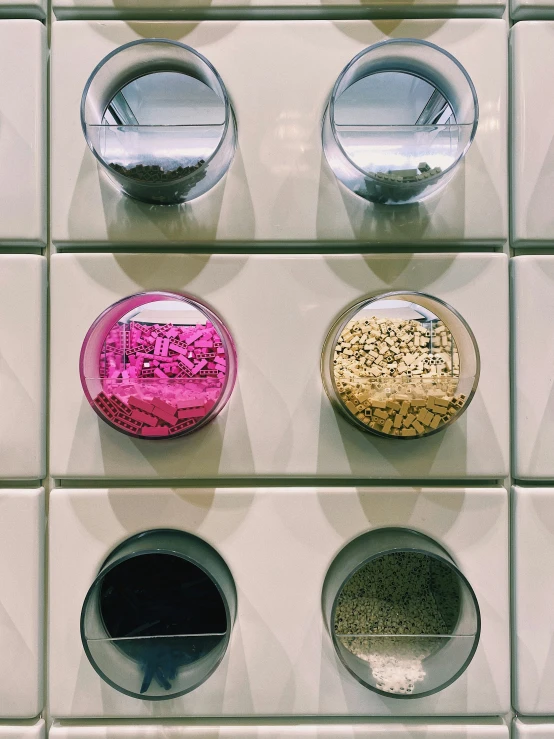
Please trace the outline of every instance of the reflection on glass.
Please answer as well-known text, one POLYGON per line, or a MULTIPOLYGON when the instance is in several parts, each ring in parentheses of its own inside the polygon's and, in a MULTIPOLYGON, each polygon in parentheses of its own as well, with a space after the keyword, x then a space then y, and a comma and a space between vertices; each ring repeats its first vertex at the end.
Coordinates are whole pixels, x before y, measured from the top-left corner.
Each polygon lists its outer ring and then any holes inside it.
POLYGON ((324 122, 323 143, 328 160, 337 177, 357 194, 371 201, 386 204, 414 202, 430 195, 446 182, 456 164, 462 159, 474 136, 477 123, 477 103, 473 86, 466 73, 452 57, 433 45, 409 39, 398 39, 371 47, 353 60, 342 73, 334 89, 324 122))
POLYGON ((143 182, 173 182, 186 177, 189 190, 206 175, 200 168, 212 155, 221 141, 225 120, 225 106, 212 90, 200 81, 180 73, 160 72, 146 75, 128 84, 112 98, 103 117, 102 124, 91 129, 91 136, 96 137, 95 148, 110 167, 122 175, 143 182), (190 177, 196 171, 196 177, 190 177))
POLYGON ((184 45, 164 40, 149 39, 122 47, 104 60, 91 77, 84 93, 82 114, 85 133, 90 147, 122 190, 133 197, 155 203, 170 204, 192 199, 211 188, 227 170, 234 152, 235 126, 232 112, 223 83, 208 61, 184 45), (121 85, 113 81, 112 76, 121 79, 121 85))

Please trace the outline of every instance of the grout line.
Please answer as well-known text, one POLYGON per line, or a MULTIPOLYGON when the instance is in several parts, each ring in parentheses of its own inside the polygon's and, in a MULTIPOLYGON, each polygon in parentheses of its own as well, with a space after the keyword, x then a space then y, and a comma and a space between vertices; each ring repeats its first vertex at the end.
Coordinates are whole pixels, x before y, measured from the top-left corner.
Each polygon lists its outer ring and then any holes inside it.
POLYGON ((56 245, 56 253, 73 254, 106 253, 113 254, 123 253, 188 254, 210 254, 235 255, 270 254, 278 256, 282 254, 342 254, 346 256, 360 254, 412 254, 431 253, 439 255, 446 254, 504 253, 505 242, 491 245, 471 244, 465 241, 463 245, 445 244, 441 246, 431 243, 416 245, 391 245, 380 242, 371 243, 363 242, 259 242, 247 243, 239 242, 235 244, 231 242, 189 243, 186 247, 180 244, 173 247, 169 245, 134 245, 92 244, 86 247, 56 245))
POLYGON ((475 479, 411 480, 400 479, 396 480, 363 479, 351 477, 339 478, 315 478, 311 479, 290 477, 277 478, 273 477, 247 478, 231 478, 179 479, 115 480, 101 478, 89 479, 58 479, 53 481, 53 487, 70 489, 139 488, 151 489, 164 487, 180 489, 235 488, 257 489, 262 488, 376 488, 380 487, 401 488, 411 487, 422 488, 435 488, 439 489, 447 487, 480 488, 495 488, 504 487, 504 480, 498 479, 479 480, 475 479))

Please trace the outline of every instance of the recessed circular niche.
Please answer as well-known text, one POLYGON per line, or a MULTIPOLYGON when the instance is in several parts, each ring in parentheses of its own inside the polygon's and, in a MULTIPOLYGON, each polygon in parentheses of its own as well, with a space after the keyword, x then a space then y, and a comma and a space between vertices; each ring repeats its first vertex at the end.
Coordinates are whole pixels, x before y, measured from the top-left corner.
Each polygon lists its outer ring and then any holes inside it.
POLYGON ((351 191, 369 201, 382 204, 402 204, 420 201, 435 193, 451 179, 471 145, 477 129, 479 113, 476 91, 467 71, 451 54, 431 43, 417 39, 393 39, 373 45, 361 52, 342 71, 332 91, 323 122, 323 145, 327 160, 337 178, 351 191))
POLYGON ((95 320, 84 339, 80 357, 80 376, 83 389, 92 409, 107 423, 122 433, 141 439, 159 440, 186 435, 203 427, 213 420, 229 401, 236 379, 237 361, 233 340, 222 320, 211 310, 194 298, 174 293, 148 292, 129 296, 112 305, 95 320))
POLYGON ((81 122, 88 145, 110 178, 122 192, 136 199, 156 204, 176 204, 196 198, 211 189, 226 173, 234 156, 236 141, 236 124, 232 108, 222 79, 209 61, 189 46, 166 39, 142 39, 120 47, 103 59, 92 73, 84 89, 81 105, 81 122))
POLYGON ((209 544, 193 535, 173 530, 152 530, 129 538, 110 554, 100 569, 86 596, 81 613, 81 637, 83 646, 90 663, 103 680, 117 690, 134 698, 151 701, 170 699, 189 692, 205 682, 218 667, 227 650, 236 614, 237 598, 234 580, 224 560, 209 544))
POLYGON ((334 559, 327 573, 323 588, 322 603, 325 623, 338 656, 345 667, 364 686, 384 696, 398 698, 415 698, 427 696, 442 690, 459 678, 471 662, 479 643, 481 624, 479 605, 472 587, 451 556, 440 544, 419 532, 397 528, 386 528, 363 534, 348 544, 334 559))
POLYGON ((389 439, 412 440, 438 433, 454 423, 467 408, 475 393, 479 381, 480 365, 478 346, 470 327, 455 309, 435 297, 415 292, 393 292, 361 300, 346 310, 334 323, 324 343, 321 366, 323 385, 334 407, 359 429, 389 439))

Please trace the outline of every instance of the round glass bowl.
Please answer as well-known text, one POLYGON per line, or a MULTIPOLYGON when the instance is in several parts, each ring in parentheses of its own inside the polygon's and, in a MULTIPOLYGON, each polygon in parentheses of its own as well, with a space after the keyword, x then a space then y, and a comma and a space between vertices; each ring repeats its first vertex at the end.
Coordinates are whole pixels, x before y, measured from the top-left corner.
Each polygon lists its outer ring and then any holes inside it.
POLYGON ((397 528, 388 528, 366 533, 349 543, 335 558, 328 571, 323 585, 322 604, 325 623, 339 658, 351 674, 366 687, 383 696, 401 698, 415 698, 427 696, 442 690, 456 680, 470 664, 479 643, 481 623, 479 606, 473 589, 450 555, 437 542, 418 532, 397 528))
POLYGON ((103 564, 87 594, 81 611, 81 640, 88 659, 101 678, 115 689, 129 696, 145 700, 161 700, 174 698, 199 687, 216 669, 226 653, 236 615, 237 597, 234 580, 224 560, 210 545, 193 535, 173 530, 152 530, 131 537, 114 550, 103 564))
POLYGON ((401 440, 422 438, 441 431, 458 419, 471 402, 478 384, 480 368, 479 352, 474 335, 465 321, 453 308, 437 298, 417 292, 392 292, 360 301, 345 311, 334 323, 326 338, 322 354, 321 370, 324 387, 331 402, 348 420, 362 430, 384 437, 401 440))
POLYGON ((452 177, 474 139, 478 123, 478 103, 475 88, 467 72, 451 54, 429 42, 415 39, 392 39, 374 45, 361 52, 342 71, 332 91, 323 122, 323 147, 330 166, 337 178, 354 193, 374 203, 399 204, 421 201, 443 187, 452 177))
POLYGON ((155 204, 176 204, 196 198, 211 189, 226 173, 234 156, 236 141, 236 123, 226 89, 218 73, 208 60, 188 46, 168 39, 142 39, 120 47, 104 58, 92 73, 84 89, 81 105, 81 124, 89 147, 111 179, 124 193, 136 199, 155 204))
POLYGON ((142 439, 161 439, 185 435, 205 426, 220 412, 229 400, 236 380, 237 364, 235 347, 229 332, 220 319, 208 308, 195 299, 179 294, 163 292, 147 292, 124 298, 110 307, 99 316, 88 331, 82 346, 80 358, 80 376, 84 392, 91 406, 102 419, 120 432, 142 439))

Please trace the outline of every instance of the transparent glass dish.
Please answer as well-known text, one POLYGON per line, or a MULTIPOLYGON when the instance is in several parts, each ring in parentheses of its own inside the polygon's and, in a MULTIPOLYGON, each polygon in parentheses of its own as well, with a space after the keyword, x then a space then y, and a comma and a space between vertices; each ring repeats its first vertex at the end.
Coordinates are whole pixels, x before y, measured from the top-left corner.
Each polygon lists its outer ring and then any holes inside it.
POLYGON ((233 159, 236 143, 236 125, 233 111, 224 84, 216 70, 206 58, 186 45, 166 39, 142 39, 120 47, 104 58, 92 73, 84 89, 81 104, 81 123, 87 143, 109 177, 122 192, 136 199, 155 204, 169 205, 191 200, 208 191, 224 176, 233 159))
POLYGON ((477 129, 479 113, 476 91, 468 73, 452 55, 437 46, 426 41, 406 38, 383 41, 362 51, 342 71, 333 89, 324 115, 322 136, 325 155, 334 174, 349 190, 369 201, 382 204, 403 204, 421 201, 441 189, 452 177, 473 141, 477 129))
POLYGON ((80 374, 83 390, 91 406, 104 421, 122 433, 141 439, 166 439, 185 435, 200 429, 213 420, 229 401, 236 380, 237 358, 233 340, 227 328, 216 314, 196 299, 178 294, 157 291, 137 294, 118 301, 101 314, 92 325, 83 342, 80 358, 80 374))
POLYGON ((230 571, 220 555, 207 543, 193 535, 173 530, 152 530, 131 537, 118 546, 105 561, 86 595, 81 614, 81 638, 84 650, 92 666, 104 681, 122 693, 143 700, 168 700, 192 691, 208 679, 217 668, 226 653, 236 615, 237 601, 236 587, 230 571))
POLYGON ((353 424, 362 430, 388 439, 407 440, 419 439, 442 431, 456 421, 467 408, 477 389, 480 371, 479 349, 469 326, 456 310, 439 299, 422 293, 398 291, 362 299, 344 311, 333 324, 324 343, 321 361, 321 375, 325 390, 333 406, 353 424))
POLYGON ((442 690, 459 678, 471 662, 480 640, 481 621, 479 606, 473 589, 448 552, 438 543, 419 532, 400 528, 385 528, 363 534, 344 547, 333 561, 325 578, 322 594, 322 607, 325 624, 339 658, 348 671, 364 686, 383 696, 398 698, 417 698, 427 696, 442 690))

